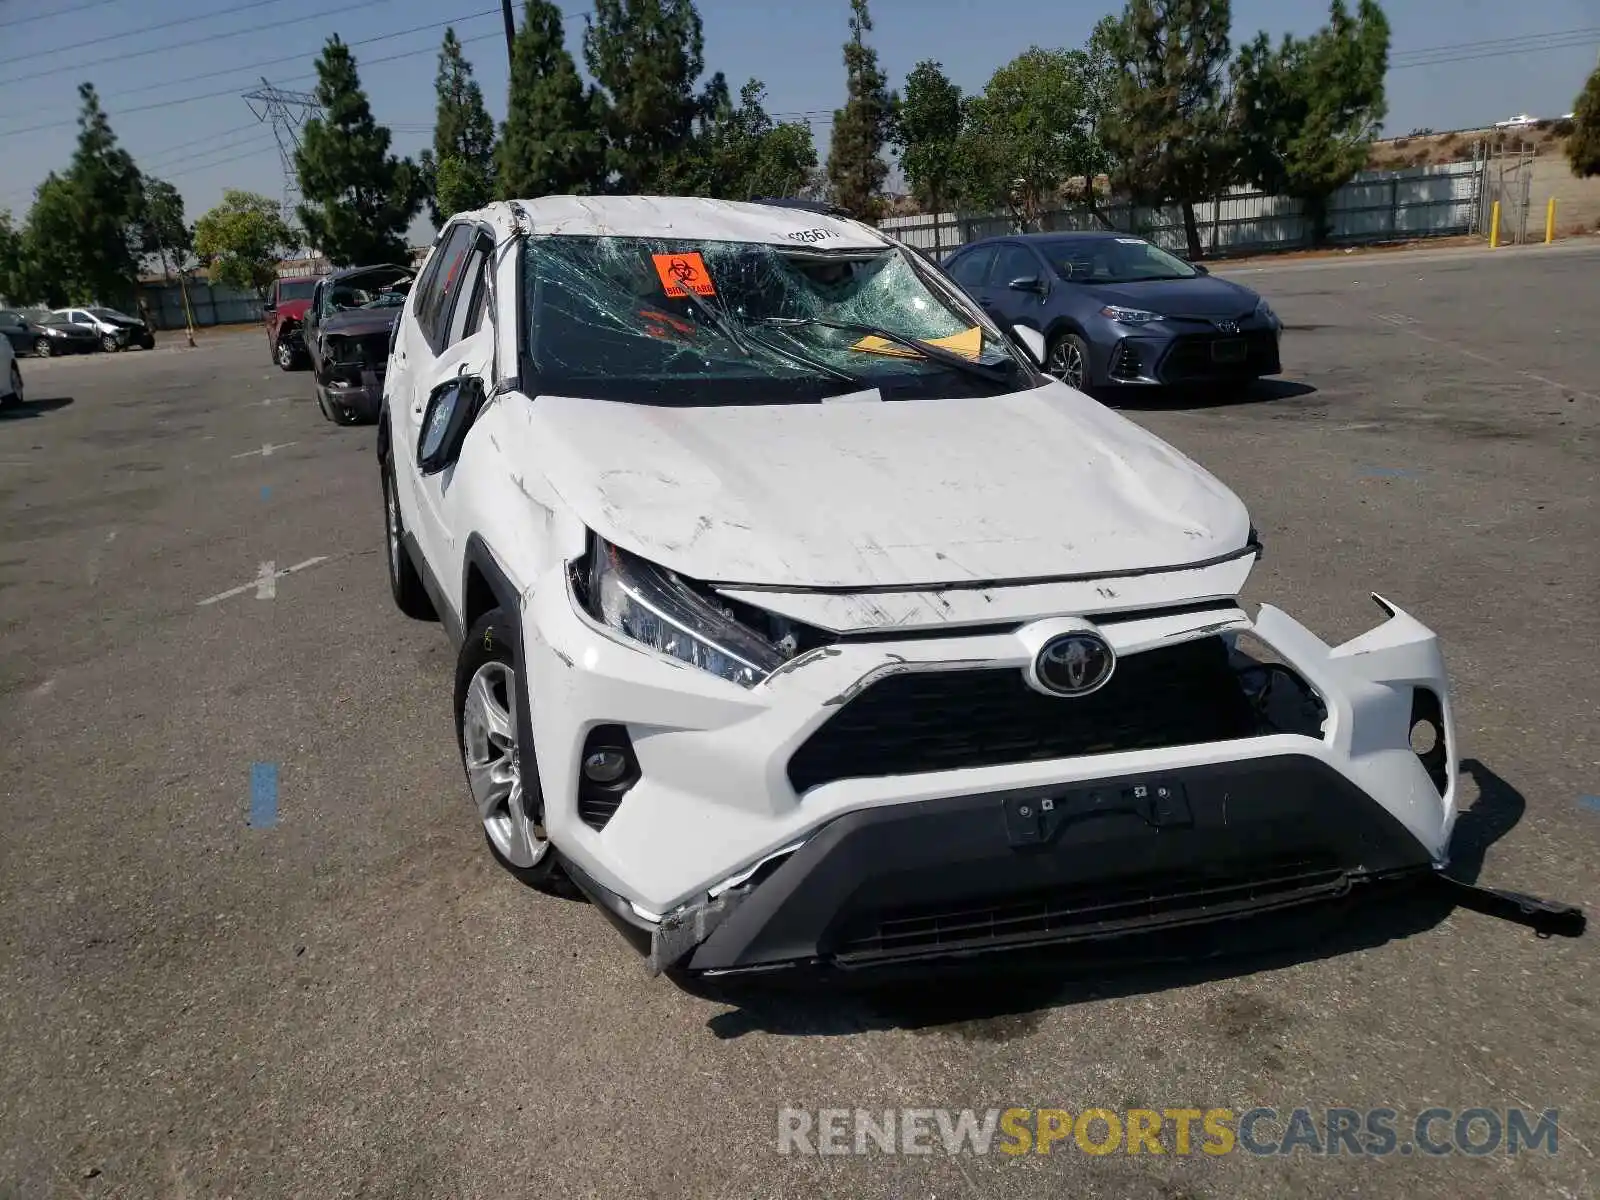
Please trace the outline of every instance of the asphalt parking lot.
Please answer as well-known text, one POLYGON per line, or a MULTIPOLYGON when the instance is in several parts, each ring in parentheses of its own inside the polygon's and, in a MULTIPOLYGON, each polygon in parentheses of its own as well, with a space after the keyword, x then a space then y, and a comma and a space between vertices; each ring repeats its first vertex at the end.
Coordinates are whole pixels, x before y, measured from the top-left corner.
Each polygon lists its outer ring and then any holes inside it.
MULTIPOLYGON (((31 403, 0 421, 0 1101, 0 1197, 217 1196, 1114 1197, 1120 1200, 1345 1195, 1590 1197, 1600 1189, 1600 935, 1561 940, 1461 908, 1365 912, 1318 942, 1201 966, 988 979, 874 995, 701 998, 646 974, 640 959, 592 908, 526 891, 489 860, 462 781, 450 724, 451 652, 440 630, 398 615, 386 594, 373 430, 334 428, 316 412, 308 375, 278 373, 254 332, 114 356, 23 362, 31 403), (1086 1154, 1066 1140, 1047 1155, 778 1154, 779 1109, 1008 1108, 1395 1108, 1402 1119, 1430 1107, 1559 1110, 1556 1154, 1086 1154)), ((1456 859, 1467 876, 1600 909, 1600 515, 1600 249, 1366 260, 1241 270, 1287 322, 1284 379, 1247 397, 1150 403, 1130 413, 1209 467, 1249 502, 1268 547, 1247 598, 1276 602, 1333 642, 1380 621, 1375 589, 1440 631, 1453 677, 1467 784, 1456 859)))

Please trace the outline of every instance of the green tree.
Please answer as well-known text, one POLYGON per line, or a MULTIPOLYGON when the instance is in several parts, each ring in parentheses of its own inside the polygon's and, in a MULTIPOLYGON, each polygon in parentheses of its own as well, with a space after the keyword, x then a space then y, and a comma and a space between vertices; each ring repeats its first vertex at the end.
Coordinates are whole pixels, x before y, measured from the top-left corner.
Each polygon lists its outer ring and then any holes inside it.
POLYGON ((601 191, 605 177, 605 144, 600 126, 601 108, 594 90, 585 88, 565 44, 561 10, 547 0, 525 0, 523 23, 514 40, 507 112, 498 151, 497 187, 500 197, 531 199, 554 194, 588 194, 601 191))
POLYGON ((1582 92, 1576 100, 1573 113, 1574 129, 1567 141, 1566 153, 1574 175, 1581 177, 1600 175, 1600 67, 1590 74, 1582 92))
POLYGON ((438 226, 455 213, 479 208, 494 196, 495 129, 484 103, 483 95, 452 27, 446 29, 440 53, 436 82, 437 105, 433 147, 421 155, 420 171, 427 184, 427 202, 433 223, 438 226))
POLYGON ((765 110, 765 87, 753 78, 743 86, 737 106, 723 99, 697 133, 691 152, 677 182, 683 192, 737 200, 747 200, 765 196, 793 196, 801 189, 818 162, 809 124, 777 124, 765 110))
MULTIPOLYGON (((941 62, 926 60, 918 63, 907 77, 904 94, 896 113, 891 139, 899 152, 900 164, 915 199, 925 212, 942 214, 952 199, 957 176, 958 153, 963 119, 962 90, 944 74, 941 62)), ((937 258, 941 252, 939 224, 934 225, 934 253, 937 258)))
POLYGON ((144 203, 139 222, 140 253, 158 256, 165 276, 171 280, 171 265, 183 269, 186 257, 193 249, 193 233, 184 220, 184 207, 181 195, 173 185, 163 180, 147 178, 144 189, 144 203))
POLYGON ((336 34, 328 40, 316 63, 318 81, 315 94, 324 114, 307 121, 294 159, 304 200, 297 211, 311 244, 337 266, 409 261, 405 233, 422 204, 424 183, 414 163, 390 154, 391 131, 376 122, 348 46, 336 34))
POLYGON ((1090 174, 1098 163, 1092 151, 1083 84, 1083 52, 1031 48, 995 72, 982 93, 971 101, 963 137, 963 192, 974 206, 1008 209, 1023 230, 1037 230, 1043 214, 1058 204, 1063 185, 1074 176, 1090 174))
POLYGON ((25 265, 23 231, 15 225, 12 214, 9 210, 0 210, 0 301, 12 305, 30 304, 35 298, 31 292, 31 285, 25 265))
POLYGON ((36 191, 21 237, 19 292, 50 307, 103 300, 82 283, 84 273, 83 248, 77 238, 81 202, 71 181, 51 171, 36 191))
POLYGON ((1390 36, 1388 21, 1375 0, 1360 0, 1354 17, 1340 0, 1332 0, 1329 23, 1306 39, 1286 36, 1275 51, 1265 33, 1243 47, 1234 68, 1234 101, 1239 142, 1246 174, 1265 191, 1292 196, 1302 201, 1313 244, 1324 244, 1328 234, 1328 204, 1331 196, 1364 166, 1386 111, 1384 84, 1390 36))
POLYGON ((603 93, 607 142, 607 172, 616 191, 626 193, 684 190, 683 155, 692 153, 697 131, 726 96, 726 86, 718 75, 704 89, 696 90, 704 65, 702 21, 692 0, 597 0, 584 35, 584 57, 590 73, 603 93))
POLYGON ((878 218, 882 205, 881 191, 889 169, 883 153, 894 125, 896 98, 888 89, 886 78, 878 64, 877 52, 867 44, 866 37, 873 27, 866 0, 851 0, 850 37, 843 47, 847 81, 847 98, 844 108, 835 111, 827 170, 836 202, 857 218, 870 221, 878 218))
POLYGON ((277 276, 278 264, 294 243, 293 233, 282 219, 279 203, 268 197, 245 191, 225 189, 222 203, 201 216, 194 227, 195 254, 210 267, 211 277, 218 282, 263 294, 277 276))
POLYGON ((1120 74, 1115 53, 1118 21, 1116 17, 1107 15, 1097 22, 1079 59, 1085 124, 1085 165, 1088 171, 1084 180, 1084 200, 1092 210, 1096 203, 1095 179, 1100 175, 1111 173, 1115 162, 1106 141, 1106 129, 1118 98, 1120 74))
POLYGON ((1142 205, 1173 201, 1181 205, 1189 256, 1198 259, 1202 252, 1193 204, 1222 193, 1238 177, 1237 150, 1230 135, 1224 77, 1230 51, 1230 0, 1130 0, 1121 19, 1108 35, 1118 74, 1116 100, 1105 127, 1105 145, 1116 162, 1115 182, 1142 205))

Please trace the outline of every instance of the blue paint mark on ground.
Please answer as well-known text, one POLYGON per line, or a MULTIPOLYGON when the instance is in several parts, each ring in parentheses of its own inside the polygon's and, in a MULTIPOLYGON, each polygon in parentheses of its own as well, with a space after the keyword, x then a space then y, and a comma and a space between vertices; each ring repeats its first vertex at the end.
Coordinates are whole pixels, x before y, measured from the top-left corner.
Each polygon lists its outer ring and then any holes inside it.
POLYGON ((278 818, 278 765, 274 763, 258 762, 251 765, 251 792, 249 818, 249 826, 256 828, 271 828, 276 826, 278 818))
POLYGON ((1580 806, 1596 813, 1600 813, 1600 796, 1590 795, 1584 795, 1579 797, 1579 802, 1580 806))
POLYGON ((261 499, 266 500, 270 498, 271 488, 265 485, 261 489, 261 499))
POLYGON ((1402 469, 1385 467, 1364 467, 1359 469, 1359 473, 1365 477, 1382 478, 1415 478, 1417 473, 1414 471, 1402 469))

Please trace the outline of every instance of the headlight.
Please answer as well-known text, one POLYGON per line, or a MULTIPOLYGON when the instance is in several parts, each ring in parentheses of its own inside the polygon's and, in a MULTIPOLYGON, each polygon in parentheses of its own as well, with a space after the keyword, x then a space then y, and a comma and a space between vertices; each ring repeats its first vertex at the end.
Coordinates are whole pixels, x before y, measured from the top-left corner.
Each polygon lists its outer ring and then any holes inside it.
POLYGON ((58 328, 50 327, 45 327, 44 330, 47 336, 61 338, 68 336, 67 331, 58 328))
POLYGON ((1274 311, 1265 299, 1260 298, 1256 307, 1255 316, 1274 325, 1279 324, 1279 319, 1274 311))
POLYGON ((588 584, 588 605, 593 617, 630 640, 747 688, 755 686, 786 660, 778 648, 708 600, 672 572, 649 563, 596 538, 588 584))
POLYGON ((1164 315, 1150 311, 1107 305, 1100 310, 1101 315, 1119 323, 1139 326, 1164 320, 1164 315))
POLYGON ((362 344, 358 341, 331 335, 328 339, 328 350, 330 358, 335 365, 348 366, 364 366, 364 356, 362 344))

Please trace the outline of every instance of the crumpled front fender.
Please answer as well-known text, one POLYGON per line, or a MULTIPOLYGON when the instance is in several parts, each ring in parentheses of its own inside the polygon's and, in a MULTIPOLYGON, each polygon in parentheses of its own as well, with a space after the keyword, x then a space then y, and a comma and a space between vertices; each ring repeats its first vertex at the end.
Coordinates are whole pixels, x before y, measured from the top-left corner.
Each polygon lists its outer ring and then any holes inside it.
POLYGON ((1428 849, 1438 865, 1444 865, 1456 815, 1459 774, 1457 746, 1446 668, 1436 634, 1376 592, 1371 597, 1388 615, 1387 621, 1339 646, 1331 647, 1281 610, 1262 604, 1252 632, 1290 662, 1321 695, 1329 715, 1323 734, 1354 779, 1393 813, 1428 849), (1418 689, 1437 697, 1446 785, 1442 794, 1413 748, 1411 737, 1418 689))

